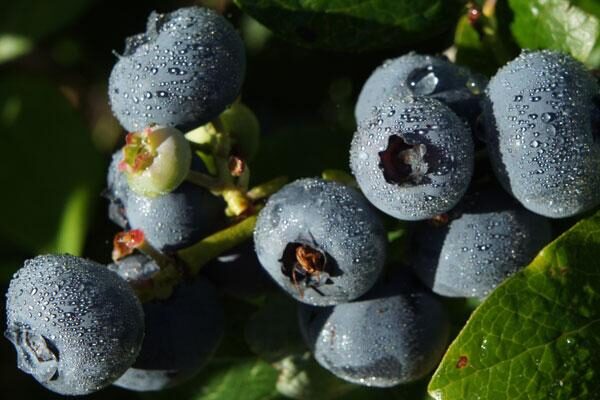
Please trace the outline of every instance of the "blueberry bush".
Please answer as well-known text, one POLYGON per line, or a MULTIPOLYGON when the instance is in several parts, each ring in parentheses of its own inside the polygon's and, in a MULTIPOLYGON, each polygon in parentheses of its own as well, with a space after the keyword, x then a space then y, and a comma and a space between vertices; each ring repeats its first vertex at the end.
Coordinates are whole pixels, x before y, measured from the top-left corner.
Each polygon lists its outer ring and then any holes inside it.
POLYGON ((8 396, 29 399, 84 395, 92 399, 277 400, 442 399, 600 399, 600 177, 600 6, 597 0, 179 0, 132 2, 88 0, 26 0, 0 2, 0 137, 5 149, 1 163, 0 286, 5 296, 0 312, 5 340, 0 340, 0 385, 8 396))

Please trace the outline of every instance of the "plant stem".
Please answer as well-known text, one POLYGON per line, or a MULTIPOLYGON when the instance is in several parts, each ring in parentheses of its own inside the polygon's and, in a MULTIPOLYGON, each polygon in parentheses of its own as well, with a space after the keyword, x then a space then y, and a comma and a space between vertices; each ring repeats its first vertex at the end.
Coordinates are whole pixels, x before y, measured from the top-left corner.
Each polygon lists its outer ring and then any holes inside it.
POLYGON ((288 178, 284 176, 281 176, 256 186, 251 189, 247 192, 247 197, 252 200, 255 201, 265 198, 276 192, 283 186, 288 182, 288 178))
POLYGON ((183 261, 191 274, 197 274, 201 267, 224 252, 233 248, 252 237, 253 232, 256 221, 256 215, 253 215, 232 226, 218 232, 201 240, 201 241, 187 248, 180 250, 177 254, 178 258, 183 261))

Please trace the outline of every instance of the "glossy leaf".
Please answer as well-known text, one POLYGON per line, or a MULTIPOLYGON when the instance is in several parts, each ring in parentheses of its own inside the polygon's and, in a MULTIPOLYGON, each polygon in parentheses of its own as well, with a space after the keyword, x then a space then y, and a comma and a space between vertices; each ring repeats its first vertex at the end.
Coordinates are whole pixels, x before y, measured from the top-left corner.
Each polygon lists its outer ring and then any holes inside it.
POLYGON ((596 377, 600 366, 600 354, 597 350, 600 344, 600 275, 597 270, 600 257, 600 212, 593 217, 581 221, 541 251, 529 266, 496 289, 474 313, 468 323, 449 349, 429 385, 429 392, 437 399, 538 399, 592 399, 600 393, 600 380, 596 377))
POLYGON ((522 48, 537 49, 545 48, 559 50, 569 53, 582 62, 588 59, 595 45, 600 40, 600 21, 598 17, 581 9, 568 0, 533 0, 529 1, 515 0, 509 0, 509 5, 514 14, 514 19, 511 25, 511 30, 517 42, 522 48))
POLYGON ((360 1, 352 0, 234 0, 238 6, 279 35, 295 43, 309 47, 349 51, 360 51, 374 49, 396 48, 416 44, 448 30, 454 25, 463 6, 463 2, 455 0, 364 0, 360 1))

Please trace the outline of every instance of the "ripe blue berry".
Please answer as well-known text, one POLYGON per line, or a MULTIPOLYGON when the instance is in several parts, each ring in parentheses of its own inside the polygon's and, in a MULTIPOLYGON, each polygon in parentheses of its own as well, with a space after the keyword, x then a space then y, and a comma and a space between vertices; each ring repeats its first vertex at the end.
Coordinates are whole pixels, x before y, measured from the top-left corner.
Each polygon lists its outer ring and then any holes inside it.
POLYGON ((224 223, 224 203, 221 198, 215 196, 205 189, 187 182, 169 194, 151 198, 137 195, 132 192, 128 196, 126 206, 126 212, 131 229, 138 229, 143 232, 146 240, 156 249, 163 252, 170 252, 187 247, 217 230, 224 223))
POLYGON ((370 119, 375 109, 384 101, 390 97, 425 96, 436 98, 446 104, 461 117, 468 121, 474 121, 480 113, 479 96, 483 91, 487 82, 484 77, 473 73, 464 67, 453 64, 444 58, 410 53, 394 59, 387 60, 373 72, 362 88, 356 105, 355 112, 356 119, 359 123, 370 119))
POLYGON ((414 270, 424 283, 437 294, 453 297, 472 297, 483 298, 508 277, 527 265, 539 250, 551 240, 551 229, 548 220, 526 210, 501 190, 474 193, 466 196, 464 201, 448 215, 449 220, 447 224, 422 223, 415 233, 415 249, 414 270))
MULTIPOLYGON (((113 160, 109 168, 107 196, 110 200, 109 217, 115 222, 125 229, 141 229, 147 241, 156 249, 165 252, 171 252, 189 246, 205 236, 214 232, 224 223, 225 218, 224 214, 225 204, 221 198, 212 194, 206 189, 188 182, 182 183, 178 188, 167 194, 151 198, 139 195, 130 190, 124 175, 118 168, 118 153, 114 153, 113 160)), ((199 158, 194 156, 191 167, 196 171, 205 172, 204 166, 199 158)))
POLYGON ((437 298, 420 285, 408 274, 394 277, 391 281, 379 284, 366 295, 356 301, 331 307, 322 307, 300 306, 300 327, 303 335, 315 358, 319 364, 340 378, 350 382, 368 386, 389 387, 419 379, 429 373, 439 361, 445 350, 449 334, 449 323, 445 310, 437 298))
POLYGON ((301 179, 287 185, 271 197, 258 217, 254 237, 256 252, 262 265, 270 275, 282 288, 299 301, 315 305, 331 305, 349 301, 359 297, 371 288, 379 277, 385 258, 386 236, 379 218, 362 195, 353 189, 335 182, 329 182, 317 179, 301 179))
POLYGON ((167 300, 147 302, 143 306, 145 318, 146 334, 138 357, 132 367, 113 384, 120 387, 136 391, 156 391, 179 384, 192 377, 202 368, 217 348, 224 331, 224 319, 223 310, 214 288, 205 278, 199 277, 193 281, 181 283, 167 300))
POLYGON ((188 130, 203 124, 220 114, 239 94, 245 71, 245 52, 242 40, 227 20, 209 9, 197 7, 187 7, 165 14, 152 13, 149 17, 146 32, 127 38, 124 52, 112 70, 109 82, 109 96, 113 112, 124 128, 131 132, 139 131, 153 123, 188 130))
POLYGON ((351 144, 350 165, 361 189, 370 202, 385 213, 402 220, 417 220, 426 219, 449 210, 461 199, 469 184, 473 171, 474 148, 471 134, 463 122, 446 106, 437 100, 426 97, 406 97, 401 99, 391 98, 377 107, 372 119, 359 125, 351 144))
POLYGON ((502 68, 491 80, 486 93, 487 97, 484 107, 486 131, 486 140, 494 170, 503 187, 511 193, 529 210, 548 217, 559 218, 575 215, 590 209, 600 203, 600 145, 597 141, 598 125, 594 126, 593 115, 599 112, 597 101, 600 91, 595 80, 582 64, 565 54, 545 50, 533 52, 525 52, 502 68))
POLYGON ((43 255, 25 262, 25 266, 17 272, 11 281, 7 295, 7 328, 5 335, 16 347, 19 368, 28 373, 50 390, 66 395, 79 395, 91 393, 110 384, 127 370, 134 362, 140 349, 144 333, 144 318, 141 305, 129 285, 116 274, 98 263, 69 255, 43 255))

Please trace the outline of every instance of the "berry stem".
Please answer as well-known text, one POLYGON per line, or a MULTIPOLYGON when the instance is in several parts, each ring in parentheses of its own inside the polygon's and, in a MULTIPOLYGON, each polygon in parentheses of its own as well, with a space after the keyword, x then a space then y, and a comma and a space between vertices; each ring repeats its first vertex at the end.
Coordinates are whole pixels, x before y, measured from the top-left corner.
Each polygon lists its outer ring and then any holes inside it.
POLYGON ((223 190, 221 194, 223 198, 227 204, 227 207, 225 211, 227 216, 240 216, 245 212, 252 207, 252 201, 247 197, 246 192, 235 187, 223 190))
POLYGON ((199 242, 187 248, 180 250, 177 254, 178 258, 183 261, 191 274, 197 274, 204 265, 224 252, 241 244, 252 237, 253 232, 256 221, 256 215, 252 215, 234 225, 213 234, 203 239, 199 242))
POLYGON ((288 177, 282 176, 258 185, 254 187, 247 192, 247 197, 254 201, 260 200, 267 197, 276 192, 283 186, 288 182, 288 177))
POLYGON ((190 170, 186 178, 189 182, 205 188, 212 192, 220 193, 223 189, 223 184, 218 179, 207 174, 191 170, 190 170))

